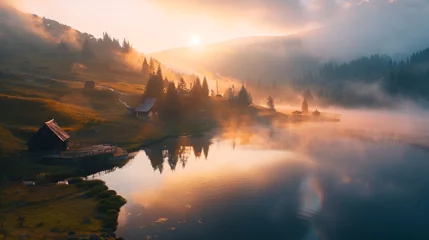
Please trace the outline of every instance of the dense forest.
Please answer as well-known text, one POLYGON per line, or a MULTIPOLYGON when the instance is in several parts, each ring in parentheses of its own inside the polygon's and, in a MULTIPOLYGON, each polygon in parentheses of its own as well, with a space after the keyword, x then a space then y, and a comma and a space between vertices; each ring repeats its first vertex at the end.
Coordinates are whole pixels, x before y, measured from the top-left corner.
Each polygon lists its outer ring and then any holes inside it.
POLYGON ((392 57, 385 55, 374 55, 367 57, 362 57, 349 62, 340 64, 332 62, 328 62, 315 71, 309 71, 305 73, 287 80, 268 82, 260 79, 255 81, 245 81, 246 85, 250 87, 255 93, 262 92, 266 94, 272 94, 286 101, 291 100, 301 99, 305 93, 310 94, 318 99, 320 104, 331 105, 356 106, 391 106, 395 104, 397 99, 409 99, 423 103, 429 102, 429 48, 415 53, 405 60, 395 61, 392 57))
MULTIPOLYGON (((83 81, 96 74, 103 81, 124 81, 136 83, 146 83, 149 77, 149 70, 143 68, 150 62, 157 68, 161 63, 153 58, 149 59, 143 54, 137 51, 127 39, 120 40, 105 32, 100 39, 91 34, 81 32, 59 22, 32 14, 26 14, 7 6, 0 5, 0 57, 1 70, 8 72, 19 72, 83 81)), ((190 83, 196 76, 178 73, 168 68, 163 67, 163 74, 172 80, 178 81, 182 77, 190 83)))

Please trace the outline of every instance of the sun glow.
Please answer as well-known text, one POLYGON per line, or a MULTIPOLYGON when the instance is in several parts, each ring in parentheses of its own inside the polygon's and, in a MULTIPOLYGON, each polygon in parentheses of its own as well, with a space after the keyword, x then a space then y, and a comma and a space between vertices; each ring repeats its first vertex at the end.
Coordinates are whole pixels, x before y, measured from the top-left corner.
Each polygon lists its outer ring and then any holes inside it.
POLYGON ((201 39, 199 35, 197 34, 192 34, 189 38, 189 45, 192 46, 199 46, 201 43, 201 39))

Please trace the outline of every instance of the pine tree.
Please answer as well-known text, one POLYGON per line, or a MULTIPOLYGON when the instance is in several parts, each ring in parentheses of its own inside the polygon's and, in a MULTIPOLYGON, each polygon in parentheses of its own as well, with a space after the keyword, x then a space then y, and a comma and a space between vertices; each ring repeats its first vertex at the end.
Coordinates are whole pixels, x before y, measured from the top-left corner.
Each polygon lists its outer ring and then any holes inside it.
MULTIPOLYGON (((130 51, 130 43, 124 38, 122 45, 122 49, 123 53, 129 53, 130 51)), ((147 65, 147 62, 146 63, 147 65)))
POLYGON ((252 103, 252 99, 249 92, 248 92, 244 86, 243 84, 238 94, 237 99, 237 103, 240 105, 244 106, 248 106, 252 103))
POLYGON ((160 113, 162 118, 166 120, 176 120, 180 116, 182 111, 180 99, 175 85, 174 82, 170 82, 168 85, 166 94, 164 99, 163 102, 160 113))
POLYGON ((93 52, 88 38, 86 38, 83 43, 81 53, 83 57, 88 58, 94 58, 94 52, 93 52))
POLYGON ((191 95, 194 99, 199 100, 201 99, 202 93, 202 89, 201 82, 199 78, 200 77, 197 77, 194 83, 191 91, 191 95))
POLYGON ((202 88, 202 96, 206 98, 207 97, 209 96, 209 90, 208 83, 206 78, 205 76, 203 81, 202 88))
POLYGON ((160 98, 164 92, 164 83, 163 81, 161 68, 159 66, 157 73, 155 74, 150 75, 148 82, 146 86, 145 97, 148 98, 160 98))
POLYGON ((184 97, 187 93, 188 91, 186 83, 183 78, 182 76, 180 79, 177 87, 178 93, 180 97, 184 97))
POLYGON ((302 113, 304 114, 308 114, 309 110, 308 109, 308 104, 306 100, 304 99, 303 103, 302 104, 302 113))
POLYGON ((275 111, 275 107, 273 98, 270 96, 269 96, 267 100, 267 105, 270 110, 275 111))
POLYGON ((157 70, 156 75, 159 79, 163 80, 163 76, 161 68, 161 65, 159 65, 157 70))
POLYGON ((149 74, 151 75, 155 73, 155 66, 154 59, 152 58, 150 59, 149 68, 149 74))
POLYGON ((145 57, 142 65, 142 67, 141 72, 143 76, 143 80, 144 84, 147 84, 148 78, 149 80, 150 72, 150 67, 148 63, 147 64, 147 60, 145 57))
POLYGON ((70 50, 67 44, 63 41, 61 41, 57 46, 56 51, 58 52, 56 53, 62 54, 66 54, 70 52, 70 50))
POLYGON ((163 86, 167 88, 168 88, 170 82, 166 76, 163 81, 163 86))

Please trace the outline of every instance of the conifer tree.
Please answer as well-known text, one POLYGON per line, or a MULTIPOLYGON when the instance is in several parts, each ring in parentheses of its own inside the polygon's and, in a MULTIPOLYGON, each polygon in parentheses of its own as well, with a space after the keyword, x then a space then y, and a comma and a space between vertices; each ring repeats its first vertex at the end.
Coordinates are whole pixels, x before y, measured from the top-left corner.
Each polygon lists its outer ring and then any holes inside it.
MULTIPOLYGON (((131 48, 130 45, 130 43, 124 38, 122 45, 122 49, 123 53, 129 53, 131 48)), ((147 65, 147 62, 146 63, 147 65)))
POLYGON ((148 80, 149 79, 150 73, 150 67, 148 63, 146 58, 145 57, 142 65, 142 67, 141 72, 143 76, 143 81, 146 85, 148 80))
POLYGON ((273 98, 270 96, 269 96, 267 100, 267 105, 270 110, 275 111, 275 107, 273 98))
POLYGON ((181 77, 178 84, 177 88, 179 96, 182 97, 186 95, 188 91, 186 83, 183 78, 184 77, 181 77))
POLYGON ((164 92, 164 83, 163 81, 161 68, 159 66, 157 73, 155 74, 150 75, 146 88, 144 96, 147 98, 160 98, 164 92))
POLYGON ((175 85, 174 82, 170 82, 168 85, 166 94, 164 99, 162 105, 160 113, 162 118, 166 120, 173 120, 171 119, 177 120, 178 117, 180 117, 182 109, 181 108, 181 104, 179 96, 175 85))
POLYGON ((208 83, 206 78, 205 76, 203 81, 202 88, 202 96, 206 98, 207 97, 209 96, 209 90, 208 83))
POLYGON ((191 96, 195 99, 198 100, 196 99, 200 100, 202 95, 202 89, 201 82, 199 78, 200 77, 197 77, 193 85, 191 92, 191 96))
POLYGON ((237 99, 237 103, 240 105, 244 106, 248 106, 252 103, 252 99, 249 92, 248 92, 244 86, 243 84, 238 94, 237 99))
POLYGON ((92 49, 88 38, 86 38, 83 43, 81 52, 83 57, 88 58, 94 58, 94 53, 92 49))
POLYGON ((304 98, 302 105, 302 113, 304 114, 308 114, 309 110, 308 109, 308 104, 306 100, 304 98))
POLYGON ((150 59, 149 68, 149 74, 151 75, 155 73, 155 66, 154 59, 152 58, 150 59))

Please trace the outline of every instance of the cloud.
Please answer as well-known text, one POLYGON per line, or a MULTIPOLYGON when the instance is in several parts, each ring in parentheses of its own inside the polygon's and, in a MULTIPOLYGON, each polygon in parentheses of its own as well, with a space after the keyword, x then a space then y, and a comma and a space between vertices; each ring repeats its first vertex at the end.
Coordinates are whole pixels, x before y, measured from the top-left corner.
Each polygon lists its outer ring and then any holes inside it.
POLYGON ((330 17, 334 11, 336 11, 341 5, 335 0, 246 0, 185 0, 181 1, 171 0, 149 0, 155 3, 166 11, 184 14, 199 14, 214 18, 224 22, 229 25, 233 25, 244 21, 250 24, 255 24, 266 27, 277 28, 294 28, 298 26, 305 26, 315 21, 319 21, 330 17))
POLYGON ((194 15, 204 18, 212 18, 225 24, 225 27, 232 27, 244 23, 266 30, 276 30, 279 34, 283 34, 316 26, 326 26, 342 24, 341 31, 332 34, 348 34, 355 29, 359 31, 369 28, 367 32, 373 34, 375 38, 385 35, 393 38, 392 32, 397 30, 399 34, 417 34, 416 29, 423 30, 422 23, 429 23, 429 3, 424 0, 409 0, 405 1, 385 0, 180 0, 149 0, 156 4, 167 12, 177 14, 177 16, 194 15))

